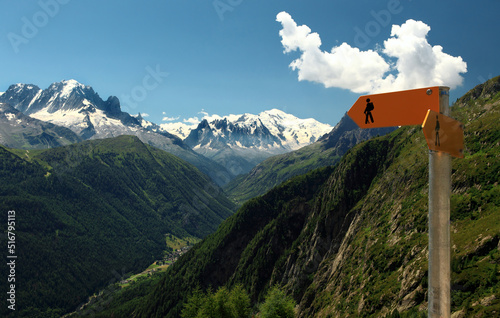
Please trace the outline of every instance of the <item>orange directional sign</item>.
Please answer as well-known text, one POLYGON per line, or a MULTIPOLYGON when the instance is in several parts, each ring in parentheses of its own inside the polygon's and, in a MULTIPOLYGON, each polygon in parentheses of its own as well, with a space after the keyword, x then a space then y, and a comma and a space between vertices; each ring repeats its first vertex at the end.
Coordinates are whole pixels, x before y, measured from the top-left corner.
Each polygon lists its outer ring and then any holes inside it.
POLYGON ((378 94, 366 95, 360 96, 348 112, 348 114, 356 123, 360 128, 373 128, 412 125, 422 125, 428 109, 439 111, 439 104, 440 86, 432 87, 378 94))
POLYGON ((424 135, 430 150, 445 152, 455 157, 463 158, 464 141, 463 126, 461 123, 452 118, 429 109, 422 126, 424 135))

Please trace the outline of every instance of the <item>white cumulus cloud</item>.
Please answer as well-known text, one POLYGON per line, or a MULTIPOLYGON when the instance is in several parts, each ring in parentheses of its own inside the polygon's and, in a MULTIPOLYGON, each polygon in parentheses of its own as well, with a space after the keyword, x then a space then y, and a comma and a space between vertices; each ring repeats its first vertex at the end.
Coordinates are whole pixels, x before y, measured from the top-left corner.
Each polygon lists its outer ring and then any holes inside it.
POLYGON ((200 119, 197 117, 190 117, 192 118, 184 119, 183 118, 183 122, 187 124, 194 125, 196 125, 200 123, 200 119))
MULTIPOLYGON (((171 117, 165 116, 167 117, 163 117, 162 120, 163 121, 175 121, 179 119, 181 117, 179 116, 175 117, 171 117)), ((162 113, 165 115, 165 112, 162 113)))
POLYGON ((321 50, 321 40, 319 34, 313 33, 309 27, 305 25, 298 26, 289 13, 279 12, 276 20, 281 23, 283 28, 279 31, 284 49, 284 54, 297 50, 301 52, 301 56, 290 64, 291 69, 298 71, 299 82, 304 80, 320 83, 327 87, 336 87, 350 90, 356 93, 375 93, 423 87, 427 86, 442 85, 454 88, 462 84, 463 77, 459 74, 467 72, 467 66, 461 57, 454 57, 443 52, 443 48, 439 45, 431 46, 428 42, 426 36, 430 30, 429 26, 420 21, 408 20, 400 26, 393 25, 390 38, 385 41, 379 52, 372 50, 363 51, 346 43, 333 47, 330 52, 321 50), (390 58, 395 59, 395 63, 390 62, 390 58))

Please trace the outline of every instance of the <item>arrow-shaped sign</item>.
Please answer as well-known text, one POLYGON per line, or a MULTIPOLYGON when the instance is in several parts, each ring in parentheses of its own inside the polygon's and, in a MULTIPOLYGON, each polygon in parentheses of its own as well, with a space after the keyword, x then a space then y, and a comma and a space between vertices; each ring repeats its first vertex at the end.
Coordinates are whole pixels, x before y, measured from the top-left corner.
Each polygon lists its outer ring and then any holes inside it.
POLYGON ((360 128, 374 128, 413 125, 422 125, 428 110, 430 109, 439 112, 439 104, 440 86, 409 90, 378 94, 366 95, 360 96, 347 113, 360 128))
POLYGON ((432 110, 428 110, 426 117, 422 126, 424 135, 430 150, 445 152, 455 157, 463 158, 464 143, 463 124, 454 119, 436 112, 432 110))

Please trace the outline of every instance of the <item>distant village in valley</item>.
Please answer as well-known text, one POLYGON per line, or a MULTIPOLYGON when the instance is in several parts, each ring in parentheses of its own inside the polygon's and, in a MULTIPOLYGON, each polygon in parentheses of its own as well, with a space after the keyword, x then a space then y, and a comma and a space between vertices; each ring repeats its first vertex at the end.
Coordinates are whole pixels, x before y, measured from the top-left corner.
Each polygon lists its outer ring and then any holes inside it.
POLYGON ((156 273, 166 270, 169 266, 174 264, 179 258, 181 256, 189 251, 192 248, 193 244, 188 242, 189 245, 180 247, 176 249, 172 249, 171 253, 165 253, 165 256, 161 259, 156 261, 144 271, 140 273, 127 278, 120 281, 121 286, 125 286, 135 282, 136 280, 150 276, 156 273))
POLYGON ((186 253, 193 246, 185 246, 183 247, 175 250, 171 253, 165 256, 163 259, 156 262, 157 265, 171 265, 177 261, 179 257, 186 253))

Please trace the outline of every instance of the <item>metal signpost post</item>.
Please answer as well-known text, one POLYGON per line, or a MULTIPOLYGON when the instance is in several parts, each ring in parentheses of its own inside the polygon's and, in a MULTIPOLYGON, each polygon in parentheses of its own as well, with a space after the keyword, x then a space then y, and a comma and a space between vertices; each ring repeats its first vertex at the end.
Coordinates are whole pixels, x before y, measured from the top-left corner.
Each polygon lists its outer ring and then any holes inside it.
MULTIPOLYGON (((429 232, 428 295, 428 317, 445 318, 450 317, 451 313, 451 289, 450 284, 451 274, 450 269, 451 265, 450 228, 450 208, 451 186, 451 158, 449 154, 437 151, 429 150, 429 232)), ((449 88, 439 88, 439 96, 440 114, 449 115, 449 88)), ((436 125, 438 132, 440 126, 436 125)))
POLYGON ((371 128, 422 124, 423 131, 429 147, 429 243, 428 317, 450 318, 451 312, 451 285, 450 209, 451 185, 451 155, 457 157, 463 157, 463 125, 449 117, 449 87, 436 87, 427 88, 381 94, 366 95, 359 98, 347 113, 361 128, 371 128))

